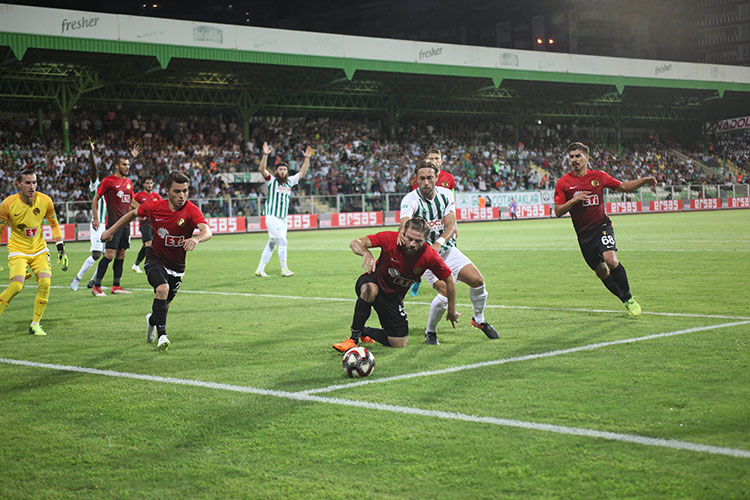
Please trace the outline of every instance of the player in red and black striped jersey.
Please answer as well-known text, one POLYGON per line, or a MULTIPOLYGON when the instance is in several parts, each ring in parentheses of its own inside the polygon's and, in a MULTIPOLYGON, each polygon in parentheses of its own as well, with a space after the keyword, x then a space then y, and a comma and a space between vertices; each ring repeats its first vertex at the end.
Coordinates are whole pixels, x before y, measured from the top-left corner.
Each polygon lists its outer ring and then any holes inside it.
POLYGON ((454 326, 460 315, 456 311, 456 285, 450 269, 435 250, 425 243, 429 228, 424 218, 416 217, 407 221, 404 233, 405 242, 402 246, 398 244, 399 233, 395 231, 381 232, 353 240, 350 245, 354 253, 363 257, 363 267, 368 271, 360 277, 355 286, 355 291, 358 297, 355 308, 350 337, 339 343, 332 344, 335 349, 343 353, 362 342, 367 343, 375 341, 387 346, 398 347, 406 347, 408 340, 408 322, 403 305, 403 299, 407 291, 422 275, 428 269, 433 272, 438 279, 444 281, 447 289, 448 305, 447 316, 454 326), (383 329, 364 327, 371 313, 372 307, 376 311, 383 329), (373 247, 381 247, 381 252, 377 262, 369 249, 373 247))
MULTIPOLYGON (((142 245, 132 269, 134 272, 141 273, 140 263, 146 258, 147 250, 151 245, 153 238, 153 228, 148 217, 143 217, 139 219, 140 225, 140 230, 142 237, 142 245)), ((144 178, 143 183, 144 190, 135 194, 135 200, 141 205, 150 201, 162 201, 161 197, 157 192, 153 192, 154 182, 153 177, 149 176, 144 178)))
POLYGON ((207 241, 212 235, 205 218, 199 208, 191 202, 187 200, 190 182, 188 176, 173 170, 166 179, 167 199, 159 201, 150 201, 127 213, 112 227, 107 229, 102 236, 103 241, 109 240, 120 228, 124 227, 138 216, 149 218, 154 229, 154 240, 146 259, 145 267, 149 282, 154 287, 155 295, 152 307, 152 313, 146 315, 147 325, 147 342, 152 343, 158 337, 157 349, 165 350, 171 345, 166 333, 166 321, 169 305, 178 291, 185 271, 185 260, 186 252, 191 251, 201 242, 207 241), (200 231, 194 236, 195 229, 200 231))
POLYGON ((616 244, 611 219, 605 214, 603 193, 604 187, 619 192, 632 192, 647 184, 656 185, 657 181, 653 176, 622 182, 601 171, 587 169, 588 161, 589 147, 579 142, 573 142, 568 147, 568 156, 572 171, 562 176, 555 186, 555 216, 560 217, 569 212, 578 237, 579 245, 585 260, 609 290, 623 302, 630 315, 637 316, 641 314, 641 307, 631 295, 626 272, 623 265, 618 261, 616 244))

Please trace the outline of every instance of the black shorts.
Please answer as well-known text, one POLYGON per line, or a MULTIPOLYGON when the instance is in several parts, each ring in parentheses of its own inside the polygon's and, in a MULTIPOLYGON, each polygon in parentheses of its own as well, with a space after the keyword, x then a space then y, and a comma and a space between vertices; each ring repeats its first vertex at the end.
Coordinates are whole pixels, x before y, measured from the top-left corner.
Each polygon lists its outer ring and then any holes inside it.
POLYGON ((124 249, 128 249, 130 246, 130 226, 131 225, 127 224, 116 232, 110 240, 106 242, 105 247, 107 249, 113 249, 117 250, 124 249))
POLYGON ((140 222, 140 227, 141 237, 143 242, 148 242, 153 240, 154 233, 152 225, 150 219, 146 219, 140 222))
POLYGON ((580 248, 584 258, 591 269, 594 270, 604 261, 603 257, 603 253, 607 251, 617 251, 613 228, 611 224, 607 223, 602 225, 598 229, 579 235, 578 239, 580 248))
MULTIPOLYGON (((402 301, 399 297, 385 293, 380 289, 373 305, 382 327, 390 337, 407 337, 409 332, 408 321, 402 301)), ((374 275, 368 273, 360 276, 355 285, 355 292, 359 298, 361 287, 366 283, 374 283, 377 287, 377 282, 374 275)))
POLYGON ((176 273, 159 263, 151 262, 147 262, 145 265, 145 272, 146 272, 149 284, 155 289, 159 286, 165 283, 169 285, 168 302, 172 301, 179 290, 182 280, 182 273, 176 273))

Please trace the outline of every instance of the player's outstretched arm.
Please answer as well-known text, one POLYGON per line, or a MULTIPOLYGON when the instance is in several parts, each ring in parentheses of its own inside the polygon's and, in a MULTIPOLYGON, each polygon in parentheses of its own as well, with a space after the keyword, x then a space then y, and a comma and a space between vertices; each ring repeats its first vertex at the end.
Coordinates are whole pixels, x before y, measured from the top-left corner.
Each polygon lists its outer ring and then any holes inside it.
POLYGON ((310 165, 311 157, 313 155, 313 151, 312 147, 308 145, 303 153, 304 159, 302 166, 299 173, 300 178, 305 176, 308 170, 310 165))
POLYGON ((572 207, 584 199, 591 194, 588 190, 579 192, 572 198, 563 204, 555 204, 554 208, 556 217, 562 217, 565 213, 569 212, 572 207))
POLYGON ((456 283, 454 278, 451 273, 445 280, 446 288, 446 293, 448 301, 447 312, 447 319, 451 322, 453 327, 455 328, 455 325, 461 315, 461 314, 456 311, 456 283))
POLYGON ((432 246, 435 250, 439 252, 443 244, 455 234, 457 233, 457 224, 455 212, 450 212, 445 215, 444 220, 444 230, 440 237, 434 242, 432 246))
POLYGON ((91 206, 92 214, 92 226, 94 230, 98 230, 100 223, 98 211, 98 203, 102 196, 97 192, 94 197, 92 201, 92 208, 91 206))
POLYGON ((135 160, 142 151, 141 145, 135 144, 129 149, 130 154, 133 158, 135 160))
POLYGON ((99 175, 96 160, 94 155, 95 149, 95 144, 91 137, 88 137, 89 149, 90 147, 89 162, 90 168, 89 173, 90 181, 95 182, 98 178, 99 175))
POLYGON ((204 223, 200 223, 196 226, 199 230, 199 234, 187 239, 183 243, 183 247, 185 251, 191 251, 195 249, 198 244, 206 241, 212 237, 212 232, 208 226, 204 223))
POLYGON ((657 182, 656 177, 650 176, 646 177, 621 183, 619 187, 615 190, 618 192, 630 192, 634 191, 647 184, 654 186, 658 183, 657 182))
POLYGON ((273 152, 273 148, 264 141, 263 148, 263 155, 260 162, 259 167, 259 171, 265 180, 266 179, 271 176, 267 169, 267 163, 269 155, 273 152))
POLYGON ((397 245, 405 245, 405 242, 406 243, 404 234, 405 232, 405 226, 407 222, 412 218, 410 217, 401 217, 399 226, 398 233, 397 245))
POLYGON ((122 217, 111 227, 107 229, 102 233, 101 240, 104 241, 109 241, 112 237, 116 231, 128 224, 137 217, 137 209, 135 209, 130 211, 122 217))
POLYGON ((372 254, 369 249, 372 247, 372 243, 368 237, 362 237, 354 240, 350 243, 350 247, 355 254, 363 257, 362 267, 368 272, 375 272, 376 262, 372 254))

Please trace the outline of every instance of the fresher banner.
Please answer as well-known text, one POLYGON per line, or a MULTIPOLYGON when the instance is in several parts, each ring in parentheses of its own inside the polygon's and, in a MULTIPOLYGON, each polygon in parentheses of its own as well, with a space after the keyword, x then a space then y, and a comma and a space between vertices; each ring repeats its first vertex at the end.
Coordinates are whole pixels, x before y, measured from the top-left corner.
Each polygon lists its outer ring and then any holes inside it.
POLYGON ((552 202, 554 194, 554 191, 524 191, 520 192, 456 192, 456 208, 465 208, 480 207, 479 197, 484 198, 486 207, 510 207, 511 201, 515 201, 518 206, 525 205, 539 205, 552 202))
POLYGON ((520 205, 517 210, 517 217, 522 219, 527 218, 537 218, 550 217, 551 213, 550 205, 520 205))
MULTIPOLYGON (((287 226, 288 230, 318 229, 318 219, 316 214, 290 214, 287 218, 287 226)), ((265 216, 261 216, 261 230, 267 230, 266 220, 265 216)))
POLYGON ((728 198, 728 204, 729 208, 750 208, 750 197, 742 197, 738 198, 728 198))
POLYGON ((456 217, 457 221, 469 221, 492 220, 496 220, 500 218, 500 211, 499 207, 476 207, 474 208, 460 208, 456 210, 456 217))
POLYGON ((750 116, 746 116, 742 117, 734 118, 722 120, 716 123, 712 129, 716 132, 725 132, 742 129, 750 128, 750 116))
MULTIPOLYGON (((61 233, 63 237, 63 241, 76 241, 76 229, 75 224, 60 224, 61 233)), ((49 225, 43 225, 43 237, 48 243, 54 241, 51 228, 49 225)), ((10 226, 7 226, 0 237, 0 243, 5 244, 7 243, 10 236, 11 230, 10 226)))
POLYGON ((717 198, 705 198, 701 199, 691 199, 690 202, 691 209, 698 210, 707 210, 718 209, 722 207, 721 199, 717 198))
POLYGON ((679 199, 680 200, 654 200, 650 201, 649 207, 651 212, 660 212, 679 211, 683 210, 683 200, 679 199))
POLYGON ((624 202, 608 202, 606 205, 606 212, 609 214, 616 214, 639 213, 642 211, 642 201, 626 201, 624 202))
POLYGON ((383 211, 374 211, 372 212, 362 212, 340 213, 335 213, 331 214, 331 227, 355 227, 370 226, 383 225, 383 211))

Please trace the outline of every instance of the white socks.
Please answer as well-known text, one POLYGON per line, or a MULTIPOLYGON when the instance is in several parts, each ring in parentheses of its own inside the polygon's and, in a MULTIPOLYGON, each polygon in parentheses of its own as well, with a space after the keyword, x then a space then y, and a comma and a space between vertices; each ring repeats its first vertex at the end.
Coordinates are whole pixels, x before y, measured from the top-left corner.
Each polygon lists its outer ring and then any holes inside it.
POLYGON ((437 326, 447 309, 448 302, 448 298, 438 293, 431 303, 426 330, 427 332, 436 332, 437 326))
POLYGON ((91 267, 93 267, 96 262, 90 254, 84 262, 81 268, 76 276, 79 280, 83 280, 85 275, 91 267))
POLYGON ((287 240, 282 238, 279 242, 278 255, 282 269, 287 269, 287 240))
POLYGON ((484 310, 486 305, 488 294, 483 283, 482 287, 470 288, 470 298, 473 308, 473 317, 476 322, 480 324, 485 323, 484 310))

